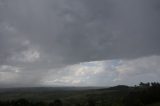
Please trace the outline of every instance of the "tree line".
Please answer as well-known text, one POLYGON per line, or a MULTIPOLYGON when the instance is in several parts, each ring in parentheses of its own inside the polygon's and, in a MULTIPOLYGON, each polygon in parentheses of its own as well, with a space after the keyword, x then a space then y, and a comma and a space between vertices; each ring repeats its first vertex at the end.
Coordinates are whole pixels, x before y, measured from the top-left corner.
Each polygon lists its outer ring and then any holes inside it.
POLYGON ((133 88, 126 97, 125 96, 123 103, 124 101, 125 106, 144 106, 148 104, 157 103, 155 102, 160 102, 160 83, 156 82, 146 83, 141 82, 139 85, 140 86, 137 86, 133 87, 133 88))

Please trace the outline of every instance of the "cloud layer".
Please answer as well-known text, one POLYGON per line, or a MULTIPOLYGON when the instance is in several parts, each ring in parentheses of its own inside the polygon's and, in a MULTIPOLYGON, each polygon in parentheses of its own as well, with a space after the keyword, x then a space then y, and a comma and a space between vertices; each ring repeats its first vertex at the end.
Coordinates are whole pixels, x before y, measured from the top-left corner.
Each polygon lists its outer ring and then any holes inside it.
MULTIPOLYGON (((7 76, 8 79, 1 79, 1 85, 9 83, 14 85, 18 84, 31 85, 35 85, 40 83, 39 81, 43 79, 50 70, 54 69, 54 73, 60 72, 58 69, 69 65, 78 64, 83 62, 107 60, 118 60, 131 61, 135 59, 144 59, 142 57, 159 56, 160 52, 159 42, 160 40, 160 4, 159 0, 120 0, 99 0, 101 1, 93 0, 26 0, 0 0, 0 66, 2 67, 0 71, 0 76, 7 76), (8 71, 4 72, 4 66, 8 71), (9 82, 15 78, 15 82, 9 82)), ((96 64, 92 70, 99 70, 96 64)), ((97 81, 101 76, 91 78, 97 81)), ((63 79, 57 79, 60 83, 63 79)), ((75 80, 75 84, 81 81, 75 80)), ((110 75, 114 77, 111 71, 110 75)), ((124 63, 129 66, 131 64, 124 63)), ((91 72, 85 71, 89 74, 91 72)), ((92 83, 95 85, 99 83, 92 83)), ((67 73, 64 70, 63 73, 67 73)))
POLYGON ((159 64, 160 60, 160 56, 151 56, 149 57, 145 57, 137 59, 129 60, 113 60, 99 61, 83 63, 74 65, 61 69, 55 73, 55 71, 54 70, 50 70, 45 78, 40 81, 42 81, 41 83, 45 85, 54 85, 64 86, 62 85, 69 86, 91 86, 95 85, 100 86, 111 86, 119 84, 127 84, 132 85, 137 84, 140 82, 160 81, 159 74, 160 76, 160 73, 159 68, 160 68, 159 64))

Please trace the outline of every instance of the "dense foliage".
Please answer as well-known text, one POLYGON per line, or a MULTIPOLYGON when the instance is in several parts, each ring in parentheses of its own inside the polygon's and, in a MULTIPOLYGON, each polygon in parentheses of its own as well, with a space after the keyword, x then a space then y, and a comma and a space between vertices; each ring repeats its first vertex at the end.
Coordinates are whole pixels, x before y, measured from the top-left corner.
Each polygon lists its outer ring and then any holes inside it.
POLYGON ((138 87, 134 87, 134 89, 127 95, 128 96, 124 98, 124 102, 126 106, 144 106, 148 104, 151 104, 156 102, 160 102, 160 83, 152 82, 154 83, 146 83, 146 84, 141 82, 139 86, 138 87))

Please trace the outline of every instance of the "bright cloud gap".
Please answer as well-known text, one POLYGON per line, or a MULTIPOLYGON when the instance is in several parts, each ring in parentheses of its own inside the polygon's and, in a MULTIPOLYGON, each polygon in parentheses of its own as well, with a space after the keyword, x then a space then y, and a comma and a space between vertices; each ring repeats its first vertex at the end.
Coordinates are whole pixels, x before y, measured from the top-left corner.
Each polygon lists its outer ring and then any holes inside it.
POLYGON ((118 84, 126 84, 133 85, 138 84, 141 80, 142 82, 153 81, 160 81, 159 77, 158 76, 160 73, 158 69, 159 69, 160 56, 149 56, 151 57, 137 58, 139 59, 129 60, 110 60, 102 61, 86 62, 74 65, 69 66, 65 68, 61 69, 60 69, 55 75, 54 70, 50 70, 47 77, 43 79, 43 84, 46 85, 50 86, 54 85, 63 86, 61 85, 68 86, 91 86, 95 85, 100 86, 112 86, 118 84))

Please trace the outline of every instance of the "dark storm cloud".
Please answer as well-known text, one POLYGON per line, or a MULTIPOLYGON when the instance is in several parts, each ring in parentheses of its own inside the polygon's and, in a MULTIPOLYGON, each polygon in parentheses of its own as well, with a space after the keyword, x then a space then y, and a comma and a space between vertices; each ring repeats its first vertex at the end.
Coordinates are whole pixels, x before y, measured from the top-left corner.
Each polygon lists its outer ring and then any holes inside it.
MULTIPOLYGON (((52 57, 53 55, 60 56, 64 62, 68 63, 72 63, 86 61, 106 59, 119 58, 133 58, 148 55, 159 54, 160 48, 158 47, 160 38, 159 35, 160 16, 158 7, 159 1, 154 0, 152 1, 141 0, 143 1, 123 0, 119 1, 117 0, 109 1, 103 0, 98 1, 96 0, 75 0, 67 1, 59 0, 61 1, 39 0, 15 0, 9 1, 3 2, 5 3, 3 11, 4 17, 3 21, 5 21, 13 27, 24 34, 25 37, 35 44, 40 46, 42 50, 46 52, 52 57)), ((9 36, 7 40, 13 39, 9 36)), ((5 49, 7 47, 0 47, 5 49)), ((0 36, 3 37, 3 34, 0 36)))
POLYGON ((36 81, 40 79, 37 78, 44 75, 46 71, 52 68, 72 64, 89 61, 111 59, 130 59, 153 55, 159 55, 160 53, 159 40, 160 42, 160 4, 159 0, 90 0, 23 0, 0 0, 0 65, 9 65, 19 67, 23 67, 22 72, 32 72, 36 73, 32 75, 28 74, 22 74, 26 76, 30 75, 31 77, 36 76, 36 81), (37 75, 36 71, 43 75, 37 75))

